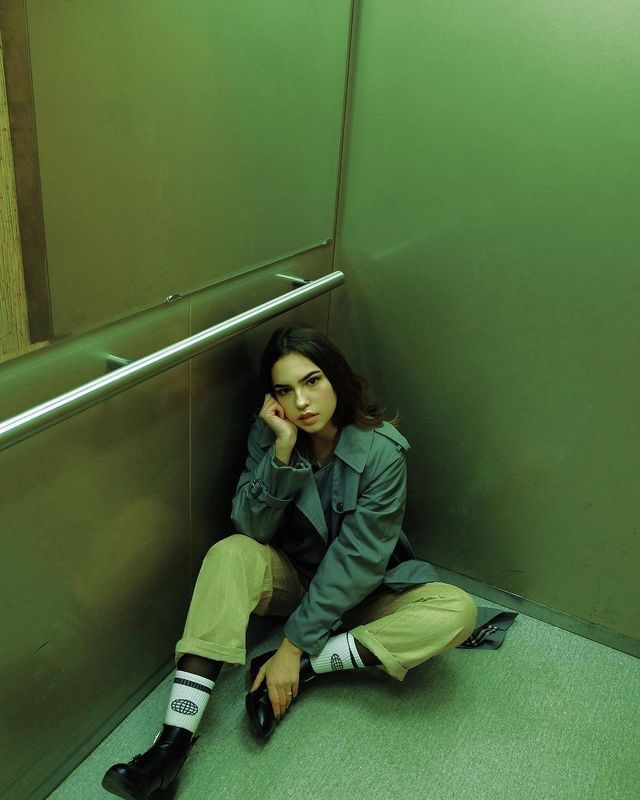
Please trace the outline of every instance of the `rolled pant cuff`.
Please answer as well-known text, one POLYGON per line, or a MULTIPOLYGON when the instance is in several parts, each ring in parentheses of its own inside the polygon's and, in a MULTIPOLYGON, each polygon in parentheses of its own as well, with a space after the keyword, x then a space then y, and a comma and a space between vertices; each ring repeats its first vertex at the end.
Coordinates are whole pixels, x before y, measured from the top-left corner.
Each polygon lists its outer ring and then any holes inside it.
POLYGON ((212 660, 220 661, 232 664, 246 664, 246 650, 242 648, 231 647, 226 645, 218 645, 204 640, 189 638, 183 638, 176 643, 175 650, 175 660, 176 664, 183 654, 190 654, 200 656, 212 660))
POLYGON ((378 669, 386 672, 398 681, 403 681, 408 671, 405 667, 402 666, 386 648, 382 645, 368 632, 364 626, 360 626, 350 631, 351 635, 371 651, 383 664, 375 665, 378 669))

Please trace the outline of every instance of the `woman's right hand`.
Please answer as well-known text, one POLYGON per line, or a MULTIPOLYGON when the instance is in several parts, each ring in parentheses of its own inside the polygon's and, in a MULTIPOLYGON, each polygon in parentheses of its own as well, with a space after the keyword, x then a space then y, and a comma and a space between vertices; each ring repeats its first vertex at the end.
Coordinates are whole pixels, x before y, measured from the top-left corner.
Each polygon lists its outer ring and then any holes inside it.
POLYGON ((283 408, 271 394, 267 393, 259 416, 274 432, 277 439, 284 440, 292 444, 296 443, 298 430, 297 426, 285 418, 285 413, 283 408))

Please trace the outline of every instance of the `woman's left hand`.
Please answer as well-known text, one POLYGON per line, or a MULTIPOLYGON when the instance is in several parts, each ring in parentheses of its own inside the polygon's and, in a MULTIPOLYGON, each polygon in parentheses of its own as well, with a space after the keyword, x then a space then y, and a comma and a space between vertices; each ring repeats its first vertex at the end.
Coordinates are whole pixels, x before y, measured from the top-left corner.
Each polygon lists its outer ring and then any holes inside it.
POLYGON ((301 654, 287 648, 282 645, 274 655, 260 667, 250 691, 252 692, 259 687, 265 677, 269 696, 276 718, 283 716, 293 698, 297 697, 299 686, 299 681, 301 654))

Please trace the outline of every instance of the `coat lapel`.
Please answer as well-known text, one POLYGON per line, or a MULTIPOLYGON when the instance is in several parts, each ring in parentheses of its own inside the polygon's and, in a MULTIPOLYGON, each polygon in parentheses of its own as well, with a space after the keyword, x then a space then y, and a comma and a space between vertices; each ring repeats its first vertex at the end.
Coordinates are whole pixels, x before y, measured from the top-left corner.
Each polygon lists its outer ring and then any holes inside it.
MULTIPOLYGON (((335 452, 336 462, 334 466, 331 503, 332 509, 332 536, 337 535, 338 519, 343 513, 355 509, 357 502, 359 480, 367 461, 373 440, 374 429, 363 430, 350 423, 341 430, 335 452)), ((329 544, 329 534, 312 471, 305 480, 294 501, 297 508, 306 516, 325 543, 329 544)), ((274 433, 265 423, 259 445, 266 450, 272 445, 275 439, 274 433)), ((299 458, 303 458, 297 450, 299 458)))

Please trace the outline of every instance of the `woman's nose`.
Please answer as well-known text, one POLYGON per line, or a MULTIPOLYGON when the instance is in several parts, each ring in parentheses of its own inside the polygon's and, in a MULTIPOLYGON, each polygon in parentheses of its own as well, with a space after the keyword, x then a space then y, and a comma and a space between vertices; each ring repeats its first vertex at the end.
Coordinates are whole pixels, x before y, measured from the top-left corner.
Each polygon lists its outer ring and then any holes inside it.
POLYGON ((297 407, 303 409, 307 404, 306 398, 302 393, 298 393, 296 396, 296 403, 297 407))

